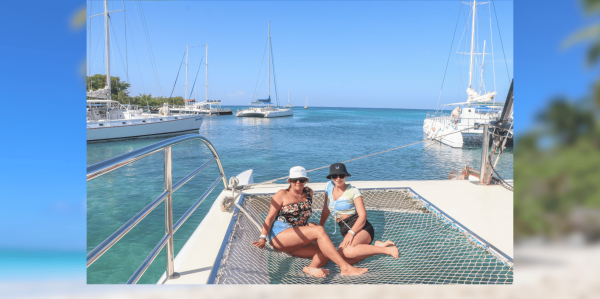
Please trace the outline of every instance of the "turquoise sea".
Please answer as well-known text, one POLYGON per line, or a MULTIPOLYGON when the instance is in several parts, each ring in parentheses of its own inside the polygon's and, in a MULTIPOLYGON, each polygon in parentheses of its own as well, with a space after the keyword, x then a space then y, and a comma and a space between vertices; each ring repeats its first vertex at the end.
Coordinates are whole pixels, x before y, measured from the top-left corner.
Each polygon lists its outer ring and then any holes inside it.
MULTIPOLYGON (((286 176, 291 167, 301 165, 308 170, 425 140, 421 127, 428 110, 345 108, 312 108, 307 109, 295 108, 293 117, 269 119, 255 118, 237 118, 233 115, 206 117, 199 132, 212 142, 220 156, 227 178, 253 168, 255 183, 286 176)), ((88 182, 87 189, 87 252, 91 250, 163 191, 163 155, 158 153, 88 182)), ((481 146, 475 143, 462 149, 455 149, 436 143, 426 142, 347 163, 347 169, 351 175, 349 182, 360 180, 446 180, 451 171, 469 167, 480 168, 481 146)), ((87 282, 94 284, 124 284, 164 234, 164 208, 161 204, 112 248, 87 269, 87 282)), ((174 222, 178 219, 218 176, 218 166, 214 163, 173 194, 174 222)), ((173 183, 212 157, 207 148, 197 140, 173 146, 173 183)), ((113 142, 89 143, 87 147, 87 164, 91 165, 168 138, 169 137, 133 139, 113 142)), ((205 215, 222 188, 222 183, 206 199, 175 235, 175 249, 177 253, 205 215)), ((165 255, 162 251, 138 283, 156 283, 165 269, 165 255)), ((503 179, 513 179, 513 149, 507 147, 495 168, 503 179)), ((328 168, 308 173, 312 182, 325 182, 328 168)), ((246 107, 228 107, 235 111, 246 107)))

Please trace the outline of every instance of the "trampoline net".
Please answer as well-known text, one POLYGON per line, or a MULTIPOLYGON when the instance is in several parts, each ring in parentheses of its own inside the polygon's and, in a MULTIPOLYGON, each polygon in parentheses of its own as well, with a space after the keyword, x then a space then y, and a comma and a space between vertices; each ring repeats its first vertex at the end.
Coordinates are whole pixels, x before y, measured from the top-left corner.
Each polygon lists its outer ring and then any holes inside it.
MULTIPOLYGON (((239 211, 218 271, 214 281, 215 284, 513 284, 513 271, 512 264, 481 243, 463 229, 452 222, 408 189, 361 190, 369 221, 375 229, 375 240, 393 240, 400 251, 400 257, 396 259, 388 255, 380 255, 369 257, 354 266, 370 268, 366 274, 358 276, 342 276, 337 265, 329 261, 325 267, 331 271, 327 277, 317 278, 306 274, 301 270, 310 264, 310 259, 299 258, 267 247, 263 250, 253 246, 250 242, 258 240, 261 231, 248 219, 249 216, 262 225, 269 209, 272 194, 245 195, 242 206, 250 215, 239 211)), ((310 221, 319 224, 325 193, 315 191, 313 199, 313 214, 310 221)), ((341 243, 342 239, 339 229, 331 217, 325 224, 325 229, 336 247, 341 243)))

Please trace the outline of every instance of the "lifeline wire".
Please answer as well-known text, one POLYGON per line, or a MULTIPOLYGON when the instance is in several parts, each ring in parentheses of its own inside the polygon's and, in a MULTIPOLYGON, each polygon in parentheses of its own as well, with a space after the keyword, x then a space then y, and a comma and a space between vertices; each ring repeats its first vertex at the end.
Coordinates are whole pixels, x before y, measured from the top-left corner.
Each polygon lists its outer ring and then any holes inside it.
MULTIPOLYGON (((428 141, 429 139, 421 141, 417 142, 416 142, 406 145, 394 148, 379 152, 356 158, 341 162, 341 163, 345 163, 357 160, 376 155, 403 148, 406 147, 420 143, 428 141)), ((279 180, 286 179, 289 177, 285 176, 285 177, 281 177, 276 179, 271 180, 262 182, 260 183, 247 185, 246 189, 247 188, 254 186, 263 184, 272 183, 279 180)), ((434 140, 439 138, 440 141, 443 137, 453 134, 458 133, 478 127, 479 126, 472 126, 474 127, 469 127, 465 129, 439 136, 440 137, 435 137, 434 140)), ((322 169, 329 167, 329 165, 326 165, 321 167, 309 170, 308 169, 306 173, 322 169)))

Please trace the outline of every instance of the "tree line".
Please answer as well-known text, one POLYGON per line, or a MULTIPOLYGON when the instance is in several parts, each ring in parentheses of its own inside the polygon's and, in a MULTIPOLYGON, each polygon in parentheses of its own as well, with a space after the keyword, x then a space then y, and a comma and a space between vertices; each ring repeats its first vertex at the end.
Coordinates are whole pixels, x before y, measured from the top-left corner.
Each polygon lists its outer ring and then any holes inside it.
MULTIPOLYGON (((129 88, 132 85, 120 80, 120 77, 116 76, 111 76, 111 99, 119 102, 122 104, 126 104, 137 105, 141 107, 149 106, 154 107, 162 106, 164 102, 170 105, 184 105, 184 100, 182 96, 171 97, 153 96, 150 94, 139 94, 136 96, 130 96, 129 88)), ((87 91, 92 91, 104 88, 106 85, 106 75, 98 74, 91 76, 87 76, 86 85, 87 91)), ((88 97, 87 99, 92 99, 88 97)))

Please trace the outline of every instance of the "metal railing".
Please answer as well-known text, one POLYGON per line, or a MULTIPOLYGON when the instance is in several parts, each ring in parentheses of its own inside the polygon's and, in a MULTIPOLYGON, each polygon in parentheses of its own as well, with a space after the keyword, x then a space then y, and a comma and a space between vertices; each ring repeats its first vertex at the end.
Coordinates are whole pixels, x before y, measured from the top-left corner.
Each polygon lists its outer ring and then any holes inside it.
POLYGON ((165 234, 148 256, 142 263, 126 283, 135 285, 162 249, 166 245, 166 269, 167 279, 177 279, 180 275, 174 272, 174 262, 173 235, 218 184, 222 179, 225 189, 229 188, 219 156, 209 140, 199 134, 189 134, 171 138, 119 156, 87 167, 87 181, 88 181, 160 151, 164 151, 164 191, 156 198, 116 231, 87 254, 87 263, 88 267, 132 229, 161 203, 165 200, 165 234), (207 190, 183 215, 173 226, 172 215, 172 193, 182 186, 214 161, 217 162, 220 174, 207 190), (200 166, 176 183, 172 185, 171 160, 171 146, 191 140, 201 140, 212 152, 213 158, 200 166))
POLYGON ((439 112, 435 113, 431 113, 427 112, 426 119, 430 119, 431 121, 439 124, 444 127, 448 125, 456 126, 457 130, 463 130, 467 128, 473 128, 468 130, 462 133, 469 133, 482 134, 482 130, 480 126, 488 124, 492 121, 496 120, 501 115, 498 113, 487 113, 481 117, 470 118, 461 116, 457 119, 449 114, 441 113, 439 112))

